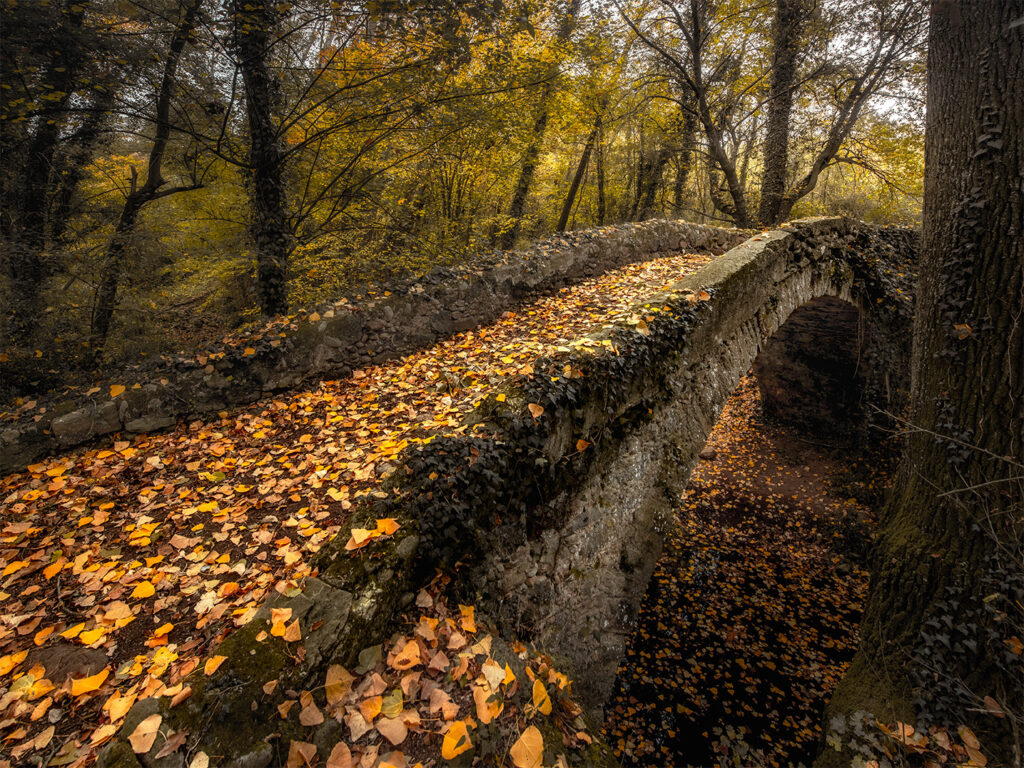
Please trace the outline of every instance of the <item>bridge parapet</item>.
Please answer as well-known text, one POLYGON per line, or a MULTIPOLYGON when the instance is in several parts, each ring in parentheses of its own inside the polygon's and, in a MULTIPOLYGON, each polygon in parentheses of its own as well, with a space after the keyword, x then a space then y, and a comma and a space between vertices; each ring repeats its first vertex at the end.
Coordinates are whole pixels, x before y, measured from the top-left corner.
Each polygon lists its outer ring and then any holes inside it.
POLYGON ((93 388, 36 398, 31 407, 0 415, 0 475, 16 472, 41 457, 117 433, 124 437, 166 429, 182 421, 251 404, 264 396, 319 380, 346 377, 356 369, 412 353, 454 333, 491 322, 526 298, 549 292, 624 265, 687 249, 720 253, 746 238, 749 232, 677 221, 652 221, 574 232, 546 239, 524 250, 490 252, 456 268, 436 268, 425 275, 365 289, 353 296, 237 333, 215 348, 131 366, 117 379, 93 388), (111 384, 124 391, 112 396, 111 384))

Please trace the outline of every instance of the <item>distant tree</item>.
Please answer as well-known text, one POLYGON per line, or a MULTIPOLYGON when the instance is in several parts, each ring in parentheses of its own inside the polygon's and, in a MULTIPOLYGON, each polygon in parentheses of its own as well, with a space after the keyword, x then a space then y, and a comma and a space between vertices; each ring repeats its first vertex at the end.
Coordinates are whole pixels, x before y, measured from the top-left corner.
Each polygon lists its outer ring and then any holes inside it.
POLYGON ((897 80, 916 54, 923 30, 924 10, 919 0, 900 0, 888 3, 864 2, 837 4, 826 23, 817 24, 824 36, 812 43, 826 52, 824 60, 814 62, 814 71, 803 74, 803 80, 828 96, 814 95, 827 106, 828 123, 821 126, 808 169, 791 181, 789 135, 792 121, 791 102, 797 87, 797 51, 813 44, 801 36, 810 8, 797 0, 776 2, 769 71, 760 72, 745 60, 749 50, 757 48, 755 31, 763 19, 760 6, 734 9, 710 0, 689 0, 685 3, 661 0, 634 13, 621 4, 617 6, 631 29, 692 95, 695 113, 703 131, 713 172, 709 192, 714 206, 739 226, 774 225, 788 218, 794 204, 814 189, 824 169, 842 160, 838 155, 869 101, 897 80), (737 160, 749 162, 750 150, 740 153, 734 139, 742 133, 738 124, 753 121, 757 126, 765 102, 769 113, 763 155, 765 189, 759 191, 764 200, 757 216, 745 183, 745 169, 737 160), (759 97, 768 81, 767 100, 759 97))
POLYGON ((164 162, 172 132, 171 115, 172 101, 175 95, 179 65, 186 47, 199 19, 199 13, 203 0, 184 0, 179 19, 172 31, 164 60, 163 70, 157 90, 152 124, 154 133, 147 160, 146 179, 139 185, 134 175, 112 237, 107 245, 102 273, 94 302, 90 330, 90 353, 95 360, 102 351, 116 306, 118 290, 129 266, 127 256, 139 216, 145 206, 157 199, 181 192, 199 189, 202 183, 195 178, 186 183, 168 186, 163 173, 164 162))

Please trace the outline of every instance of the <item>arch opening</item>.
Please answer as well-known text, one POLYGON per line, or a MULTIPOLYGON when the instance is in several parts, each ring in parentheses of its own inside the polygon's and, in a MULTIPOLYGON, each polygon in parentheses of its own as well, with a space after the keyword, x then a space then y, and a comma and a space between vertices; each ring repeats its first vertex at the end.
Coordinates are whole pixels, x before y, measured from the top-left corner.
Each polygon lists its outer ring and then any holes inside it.
POLYGON ((765 416, 775 421, 803 429, 846 437, 863 437, 866 420, 864 396, 865 372, 861 352, 866 345, 866 331, 860 319, 860 311, 853 304, 835 297, 826 296, 813 299, 795 310, 770 339, 753 363, 753 370, 761 395, 761 407, 765 416))

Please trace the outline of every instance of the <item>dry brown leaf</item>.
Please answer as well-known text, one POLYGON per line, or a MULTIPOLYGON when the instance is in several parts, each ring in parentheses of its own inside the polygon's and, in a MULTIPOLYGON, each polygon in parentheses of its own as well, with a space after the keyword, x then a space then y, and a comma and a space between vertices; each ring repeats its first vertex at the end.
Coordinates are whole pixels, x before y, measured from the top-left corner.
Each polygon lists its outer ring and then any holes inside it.
POLYGON ((128 738, 133 750, 137 754, 143 754, 149 752, 154 743, 162 721, 162 716, 159 714, 154 714, 149 716, 140 722, 128 738))

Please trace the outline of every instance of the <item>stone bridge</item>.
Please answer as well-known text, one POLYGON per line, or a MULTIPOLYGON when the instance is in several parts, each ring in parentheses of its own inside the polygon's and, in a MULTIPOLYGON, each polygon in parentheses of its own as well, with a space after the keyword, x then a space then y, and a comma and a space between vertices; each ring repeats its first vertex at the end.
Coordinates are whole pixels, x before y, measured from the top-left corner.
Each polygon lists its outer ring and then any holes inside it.
POLYGON ((391 618, 441 566, 460 563, 459 596, 475 602, 505 637, 530 640, 565 663, 586 706, 599 719, 674 506, 724 405, 740 378, 754 367, 770 413, 862 438, 878 410, 900 411, 907 383, 916 238, 910 231, 874 228, 842 218, 801 222, 751 238, 705 268, 635 308, 631 317, 575 344, 569 351, 535 362, 535 374, 515 379, 475 409, 473 435, 444 437, 405 452, 389 484, 389 496, 357 511, 355 520, 388 514, 403 523, 396 537, 351 554, 339 539, 321 551, 318 574, 297 597, 274 596, 250 623, 226 639, 217 652, 228 658, 213 676, 192 675, 193 697, 172 710, 160 699, 138 703, 100 761, 104 765, 176 766, 152 754, 135 756, 123 739, 145 715, 161 711, 165 728, 199 734, 191 748, 235 758, 233 765, 261 768, 281 760, 263 739, 270 732, 327 745, 329 733, 310 734, 276 717, 274 697, 259 694, 266 679, 281 678, 278 690, 310 688, 330 663, 353 664, 361 648, 385 640, 391 618), (301 666, 292 665, 279 638, 253 639, 266 628, 270 607, 289 605, 302 623, 306 654, 301 666))

